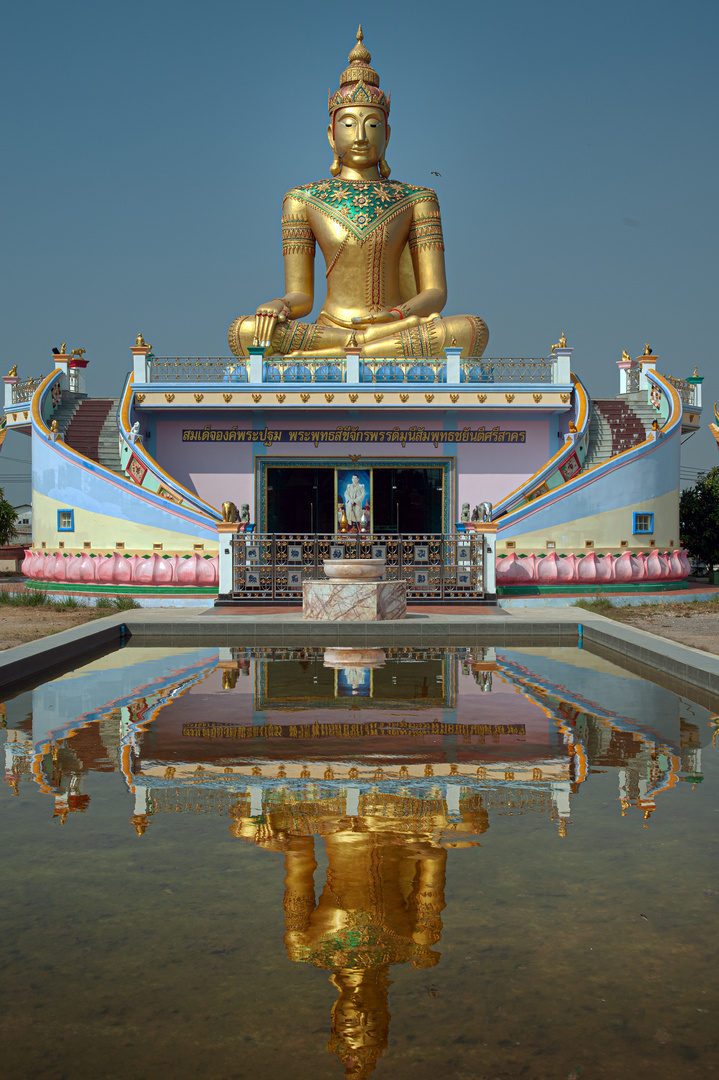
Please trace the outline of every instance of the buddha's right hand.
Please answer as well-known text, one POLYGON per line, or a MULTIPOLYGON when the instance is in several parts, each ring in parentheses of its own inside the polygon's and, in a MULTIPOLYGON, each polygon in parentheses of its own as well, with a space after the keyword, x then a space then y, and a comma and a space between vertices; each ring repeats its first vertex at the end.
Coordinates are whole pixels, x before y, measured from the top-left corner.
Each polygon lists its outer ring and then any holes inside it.
POLYGON ((255 314, 255 331, 253 345, 265 348, 270 346, 274 332, 278 323, 283 323, 287 321, 290 311, 290 307, 284 299, 278 298, 259 306, 255 314))

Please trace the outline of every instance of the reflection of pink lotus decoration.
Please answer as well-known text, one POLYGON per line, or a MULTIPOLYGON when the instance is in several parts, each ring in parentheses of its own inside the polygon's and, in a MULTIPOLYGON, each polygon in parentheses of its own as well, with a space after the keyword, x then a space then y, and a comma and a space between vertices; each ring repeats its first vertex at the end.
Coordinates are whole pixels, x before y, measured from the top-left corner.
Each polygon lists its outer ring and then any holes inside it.
POLYGON ((173 555, 166 558, 156 552, 146 557, 136 555, 124 556, 117 552, 111 555, 67 554, 60 552, 47 553, 33 549, 26 549, 22 570, 24 575, 37 581, 114 585, 209 587, 218 586, 218 557, 203 558, 197 554, 187 557, 173 555))
POLYGON ((677 581, 685 579, 689 575, 691 567, 685 550, 678 550, 662 553, 656 550, 647 554, 633 555, 627 551, 618 556, 610 554, 599 556, 591 552, 584 556, 561 556, 552 551, 544 558, 533 555, 521 556, 512 553, 497 561, 496 575, 497 585, 553 585, 576 584, 580 586, 613 583, 617 584, 639 582, 677 581))

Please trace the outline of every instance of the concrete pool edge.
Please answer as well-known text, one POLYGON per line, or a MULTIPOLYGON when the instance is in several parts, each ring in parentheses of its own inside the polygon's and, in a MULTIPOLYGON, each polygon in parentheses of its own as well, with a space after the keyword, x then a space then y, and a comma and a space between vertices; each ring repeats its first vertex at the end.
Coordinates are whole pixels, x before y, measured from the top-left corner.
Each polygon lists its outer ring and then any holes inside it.
POLYGON ((605 652, 621 666, 631 660, 646 670, 648 678, 655 673, 716 696, 719 708, 719 657, 580 609, 568 608, 557 609, 475 614, 417 614, 402 621, 383 623, 306 623, 299 616, 210 614, 214 609, 200 608, 181 614, 176 610, 134 609, 109 616, 0 653, 0 689, 6 691, 61 666, 89 658, 89 653, 120 647, 123 641, 134 646, 285 646, 299 643, 320 647, 336 645, 389 647, 407 645, 419 646, 472 645, 577 646, 581 627, 583 644, 605 652))

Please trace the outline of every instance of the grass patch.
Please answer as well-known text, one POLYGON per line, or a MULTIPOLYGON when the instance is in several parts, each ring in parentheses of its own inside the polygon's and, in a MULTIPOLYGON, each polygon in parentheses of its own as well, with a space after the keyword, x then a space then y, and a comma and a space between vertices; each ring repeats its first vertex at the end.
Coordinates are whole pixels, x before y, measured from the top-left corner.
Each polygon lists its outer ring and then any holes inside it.
POLYGON ((100 609, 115 611, 121 611, 139 608, 140 604, 133 598, 128 596, 120 596, 110 597, 102 596, 97 598, 95 606, 100 609))
POLYGON ((48 601, 45 593, 28 593, 22 592, 0 591, 0 606, 27 607, 44 607, 48 605, 48 601))
POLYGON ((637 616, 661 616, 690 618, 694 615, 715 614, 719 611, 719 594, 709 600, 687 600, 668 603, 645 603, 633 605, 619 605, 604 597, 591 600, 578 600, 573 606, 620 621, 629 621, 637 616))
POLYGON ((574 606, 592 612, 603 615, 610 615, 617 610, 616 605, 610 600, 606 598, 598 598, 593 600, 580 600, 575 602, 574 606))
POLYGON ((7 606, 19 608, 39 608, 50 611, 84 610, 94 617, 100 617, 112 612, 129 610, 141 606, 134 598, 127 596, 99 597, 94 604, 83 604, 73 597, 69 596, 58 599, 51 598, 47 593, 38 591, 0 591, 0 606, 7 606))

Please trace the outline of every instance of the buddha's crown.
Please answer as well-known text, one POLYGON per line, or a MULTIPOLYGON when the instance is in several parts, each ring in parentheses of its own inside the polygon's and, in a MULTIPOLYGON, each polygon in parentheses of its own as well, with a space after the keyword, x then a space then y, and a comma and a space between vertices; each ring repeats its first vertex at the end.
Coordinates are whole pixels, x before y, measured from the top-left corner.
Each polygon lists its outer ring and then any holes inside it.
POLYGON ((379 86, 379 74, 370 66, 371 55, 363 44, 363 32, 360 24, 357 34, 357 44, 348 55, 349 65, 341 75, 339 89, 333 94, 329 92, 328 106, 330 117, 340 108, 356 105, 373 105, 384 110, 385 116, 389 115, 391 94, 385 95, 379 86))

